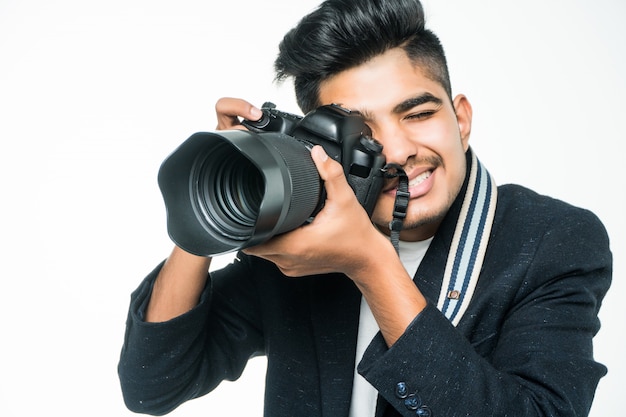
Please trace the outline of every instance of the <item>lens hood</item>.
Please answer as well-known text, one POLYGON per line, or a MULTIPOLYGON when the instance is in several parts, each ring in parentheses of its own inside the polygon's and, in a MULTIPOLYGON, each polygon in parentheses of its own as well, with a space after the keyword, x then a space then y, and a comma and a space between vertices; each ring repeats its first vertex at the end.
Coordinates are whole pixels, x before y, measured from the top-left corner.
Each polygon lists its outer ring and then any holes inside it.
POLYGON ((191 253, 202 256, 223 254, 259 244, 278 234, 291 230, 305 223, 320 204, 321 181, 306 145, 284 134, 275 132, 257 133, 241 130, 195 133, 175 150, 162 164, 159 171, 158 181, 167 211, 167 226, 170 237, 179 247, 191 253))

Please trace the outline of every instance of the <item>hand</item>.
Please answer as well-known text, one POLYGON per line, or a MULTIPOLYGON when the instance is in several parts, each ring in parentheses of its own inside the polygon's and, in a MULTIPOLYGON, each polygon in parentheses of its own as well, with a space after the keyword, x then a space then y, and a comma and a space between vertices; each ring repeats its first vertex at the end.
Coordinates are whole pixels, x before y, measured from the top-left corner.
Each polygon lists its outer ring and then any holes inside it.
POLYGON ((327 196, 324 207, 311 223, 279 236, 275 236, 267 242, 244 250, 245 253, 266 259, 274 263, 287 276, 298 276, 334 272, 341 272, 353 278, 369 268, 373 262, 380 262, 382 254, 390 251, 391 256, 395 256, 395 252, 387 239, 375 228, 366 212, 359 203, 347 181, 340 164, 327 156, 321 146, 316 146, 310 151, 320 176, 324 180, 327 196))
POLYGON ((320 176, 324 181, 327 196, 324 207, 311 223, 284 234, 275 237, 260 245, 245 249, 245 253, 263 258, 272 262, 286 275, 291 277, 336 272, 343 273, 352 279, 361 292, 370 307, 388 346, 392 346, 401 336, 407 327, 428 303, 404 268, 388 238, 376 229, 350 187, 339 163, 328 157, 321 146, 314 146, 311 154, 320 176))
POLYGON ((260 119, 263 116, 261 110, 245 100, 236 98, 225 97, 219 99, 216 103, 215 107, 218 123, 217 130, 240 129, 244 129, 239 119, 242 118, 255 121, 260 119))

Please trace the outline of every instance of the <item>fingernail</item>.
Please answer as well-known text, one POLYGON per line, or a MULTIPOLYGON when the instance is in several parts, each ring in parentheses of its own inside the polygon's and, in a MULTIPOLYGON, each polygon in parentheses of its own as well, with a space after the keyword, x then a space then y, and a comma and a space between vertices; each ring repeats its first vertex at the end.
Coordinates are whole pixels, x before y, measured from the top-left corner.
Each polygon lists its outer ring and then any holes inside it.
POLYGON ((328 156, 322 146, 318 145, 317 145, 311 150, 315 152, 316 152, 317 156, 321 162, 325 162, 328 158, 328 156))
POLYGON ((261 110, 256 107, 252 106, 250 110, 250 113, 252 117, 252 120, 257 120, 261 118, 262 116, 263 115, 261 110))

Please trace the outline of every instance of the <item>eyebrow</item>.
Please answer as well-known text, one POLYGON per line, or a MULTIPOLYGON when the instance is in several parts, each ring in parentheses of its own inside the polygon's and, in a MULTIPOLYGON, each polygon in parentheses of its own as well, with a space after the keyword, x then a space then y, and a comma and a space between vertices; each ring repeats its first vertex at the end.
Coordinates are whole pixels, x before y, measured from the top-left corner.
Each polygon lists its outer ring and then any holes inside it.
POLYGON ((424 93, 422 94, 405 100, 394 107, 393 113, 400 114, 420 105, 428 103, 432 103, 440 106, 443 102, 440 98, 436 97, 430 93, 424 93))

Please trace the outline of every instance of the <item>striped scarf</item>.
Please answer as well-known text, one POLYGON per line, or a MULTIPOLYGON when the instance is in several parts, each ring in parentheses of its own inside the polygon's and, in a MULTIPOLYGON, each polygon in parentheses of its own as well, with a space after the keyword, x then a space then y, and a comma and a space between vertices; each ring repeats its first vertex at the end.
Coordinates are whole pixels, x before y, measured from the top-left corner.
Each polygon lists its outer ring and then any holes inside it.
POLYGON ((471 148, 471 164, 468 184, 447 260, 444 277, 437 305, 438 309, 456 326, 467 308, 477 283, 486 250, 495 213, 497 196, 497 188, 493 179, 477 158, 471 148))

